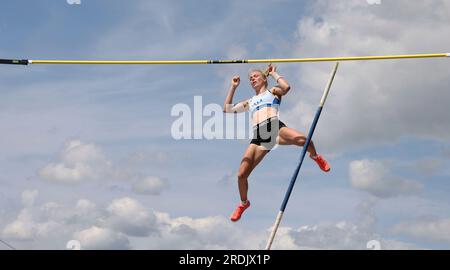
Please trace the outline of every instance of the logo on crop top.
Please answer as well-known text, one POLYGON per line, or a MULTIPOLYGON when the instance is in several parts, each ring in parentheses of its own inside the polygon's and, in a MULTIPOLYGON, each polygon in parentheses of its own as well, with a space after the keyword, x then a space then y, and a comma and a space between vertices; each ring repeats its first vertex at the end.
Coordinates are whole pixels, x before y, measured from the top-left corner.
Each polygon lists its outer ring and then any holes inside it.
POLYGON ((252 104, 255 108, 257 106, 263 102, 263 99, 261 99, 257 101, 252 104))

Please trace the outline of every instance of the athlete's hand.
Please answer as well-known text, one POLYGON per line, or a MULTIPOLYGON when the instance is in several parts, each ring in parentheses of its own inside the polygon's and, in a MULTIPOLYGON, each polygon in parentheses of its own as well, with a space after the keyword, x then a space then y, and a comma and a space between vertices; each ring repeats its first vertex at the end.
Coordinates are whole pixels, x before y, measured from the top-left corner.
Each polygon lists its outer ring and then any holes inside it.
POLYGON ((238 87, 240 83, 240 76, 234 76, 231 81, 231 85, 234 87, 238 87))
POLYGON ((277 66, 271 63, 268 65, 268 67, 266 71, 267 74, 270 75, 272 75, 275 71, 276 73, 277 66))

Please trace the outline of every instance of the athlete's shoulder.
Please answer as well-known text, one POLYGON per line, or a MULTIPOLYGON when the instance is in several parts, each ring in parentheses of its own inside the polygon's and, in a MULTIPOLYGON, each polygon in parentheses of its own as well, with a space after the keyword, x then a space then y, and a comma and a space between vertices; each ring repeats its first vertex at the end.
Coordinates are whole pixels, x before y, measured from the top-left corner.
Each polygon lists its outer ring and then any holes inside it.
POLYGON ((277 85, 272 87, 271 86, 270 90, 268 90, 272 95, 281 100, 281 96, 283 95, 280 95, 280 92, 281 88, 277 85))

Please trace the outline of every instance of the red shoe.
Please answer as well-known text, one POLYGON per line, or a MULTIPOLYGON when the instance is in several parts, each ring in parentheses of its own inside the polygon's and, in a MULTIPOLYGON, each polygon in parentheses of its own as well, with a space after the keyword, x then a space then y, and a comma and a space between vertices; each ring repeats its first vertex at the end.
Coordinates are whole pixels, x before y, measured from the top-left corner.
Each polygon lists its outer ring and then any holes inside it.
POLYGON ((310 157, 317 163, 321 170, 325 171, 323 172, 328 172, 330 171, 330 167, 328 163, 321 155, 317 154, 318 155, 314 158, 310 157))
POLYGON ((241 216, 246 209, 250 207, 250 201, 247 200, 247 203, 244 205, 241 204, 243 203, 239 203, 238 207, 236 209, 230 217, 231 221, 235 222, 239 220, 241 217, 241 216))

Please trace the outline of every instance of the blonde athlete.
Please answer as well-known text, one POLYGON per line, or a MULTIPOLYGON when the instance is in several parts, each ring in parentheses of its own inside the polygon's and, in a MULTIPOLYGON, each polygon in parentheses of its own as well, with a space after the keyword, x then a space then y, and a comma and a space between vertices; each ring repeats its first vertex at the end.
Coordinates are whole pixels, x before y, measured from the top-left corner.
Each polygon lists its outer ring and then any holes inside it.
MULTIPOLYGON (((237 175, 239 192, 241 201, 231 216, 231 220, 235 222, 239 220, 243 212, 250 206, 250 202, 247 197, 248 189, 248 178, 251 173, 269 151, 276 145, 289 145, 304 146, 306 140, 306 136, 300 132, 288 127, 278 119, 278 111, 282 96, 286 95, 290 89, 288 82, 276 72, 276 65, 270 64, 266 71, 256 69, 249 71, 249 77, 250 83, 255 92, 255 96, 247 100, 234 104, 232 102, 234 94, 240 83, 240 76, 233 76, 230 87, 224 103, 224 113, 237 113, 249 111, 252 113, 253 131, 253 137, 242 159, 239 170, 237 175), (277 85, 269 89, 268 86, 268 74, 273 78, 277 85)), ((322 170, 326 172, 330 171, 330 166, 322 156, 318 154, 312 141, 311 141, 307 150, 310 154, 310 158, 314 160, 322 170)))

